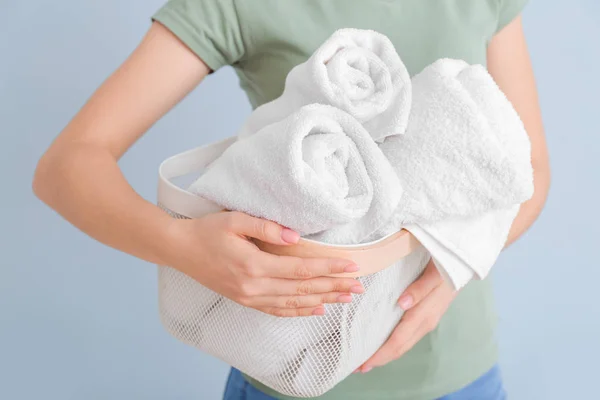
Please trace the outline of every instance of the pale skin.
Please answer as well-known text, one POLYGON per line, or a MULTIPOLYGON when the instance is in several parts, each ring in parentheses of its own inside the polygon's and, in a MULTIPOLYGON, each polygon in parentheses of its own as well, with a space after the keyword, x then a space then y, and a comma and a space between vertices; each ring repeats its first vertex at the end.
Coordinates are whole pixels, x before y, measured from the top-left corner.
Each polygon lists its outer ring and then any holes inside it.
MULTIPOLYGON (((298 242, 298 234, 273 222, 262 220, 237 212, 223 212, 192 220, 175 220, 139 196, 126 181, 117 164, 120 157, 159 119, 201 82, 210 71, 206 64, 160 24, 154 23, 139 45, 128 58, 100 87, 56 139, 38 163, 33 184, 36 195, 71 223, 100 242, 150 262, 174 267, 211 289, 239 303, 273 315, 289 317, 324 314, 323 303, 350 303, 353 293, 359 295, 365 290, 355 279, 326 276, 335 273, 358 271, 360 267, 347 260, 329 259, 306 259, 276 256, 262 252, 248 240, 252 237, 281 246, 298 242)), ((513 242, 531 225, 541 211, 549 186, 548 160, 534 81, 519 18, 492 39, 488 52, 488 68, 522 117, 532 142, 532 160, 535 172, 535 195, 522 208, 511 230, 509 243, 513 242)), ((423 276, 410 286, 400 299, 401 305, 408 310, 390 339, 362 368, 363 372, 398 358, 435 327, 456 294, 443 281, 435 268, 429 265, 423 276)))

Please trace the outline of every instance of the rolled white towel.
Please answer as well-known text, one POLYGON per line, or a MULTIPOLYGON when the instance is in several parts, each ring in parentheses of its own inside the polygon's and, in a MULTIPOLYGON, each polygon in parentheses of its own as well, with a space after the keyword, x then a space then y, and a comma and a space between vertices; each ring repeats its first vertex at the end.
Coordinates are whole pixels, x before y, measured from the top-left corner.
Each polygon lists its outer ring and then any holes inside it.
POLYGON ((255 216, 272 220, 297 231, 303 236, 333 244, 359 243, 379 229, 388 219, 397 206, 401 196, 401 189, 398 179, 389 162, 360 123, 347 113, 330 106, 314 104, 305 106, 282 121, 269 125, 254 135, 232 144, 188 190, 231 210, 241 211, 255 216))
POLYGON ((410 109, 411 88, 409 74, 397 53, 392 43, 386 36, 372 30, 342 29, 337 31, 316 50, 307 61, 294 67, 287 76, 283 93, 280 97, 257 108, 250 116, 238 136, 244 137, 255 133, 269 124, 279 121, 291 114, 300 107, 312 103, 331 105, 346 111, 362 123, 376 141, 391 135, 404 133, 410 109))

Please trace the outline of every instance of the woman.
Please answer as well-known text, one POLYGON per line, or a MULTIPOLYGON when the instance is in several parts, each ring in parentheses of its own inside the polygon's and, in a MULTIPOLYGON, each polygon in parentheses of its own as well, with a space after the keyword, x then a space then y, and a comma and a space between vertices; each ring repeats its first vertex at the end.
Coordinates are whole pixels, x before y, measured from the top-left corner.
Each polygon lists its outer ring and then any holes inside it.
MULTIPOLYGON (((35 193, 70 222, 103 243, 153 263, 173 266, 215 291, 239 303, 279 316, 322 315, 324 303, 352 301, 350 294, 363 291, 352 279, 324 277, 331 273, 355 270, 359 268, 343 260, 279 258, 260 252, 247 238, 255 238, 281 245, 296 243, 299 235, 276 224, 236 212, 222 213, 194 220, 174 220, 136 194, 122 176, 116 162, 145 131, 205 78, 209 73, 225 65, 233 65, 254 108, 280 95, 286 75, 294 65, 304 61, 336 29, 347 27, 377 30, 389 37, 412 75, 440 57, 451 57, 485 65, 521 116, 532 142, 532 158, 535 174, 535 196, 523 205, 511 229, 508 244, 512 243, 534 222, 541 210, 549 187, 548 159, 533 75, 519 17, 525 0, 327 0, 302 0, 286 2, 274 0, 170 0, 154 17, 154 22, 138 48, 96 92, 54 142, 39 162, 34 181, 35 193)), ((496 400, 506 398, 497 364, 491 284, 489 280, 472 282, 457 295, 445 284, 434 267, 430 267, 398 300, 407 312, 387 343, 354 374, 319 399, 394 399, 398 400, 455 399, 496 400)), ((288 399, 232 369, 225 393, 225 399, 288 399)))

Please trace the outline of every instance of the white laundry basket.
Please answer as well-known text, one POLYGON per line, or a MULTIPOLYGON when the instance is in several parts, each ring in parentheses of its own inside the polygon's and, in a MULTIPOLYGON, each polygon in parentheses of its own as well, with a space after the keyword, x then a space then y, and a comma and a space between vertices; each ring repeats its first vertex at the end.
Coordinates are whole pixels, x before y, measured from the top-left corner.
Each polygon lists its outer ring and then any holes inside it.
MULTIPOLYGON (((238 304, 214 292, 176 270, 165 266, 159 266, 159 309, 162 323, 174 337, 222 360, 264 384, 286 395, 298 397, 316 397, 329 390, 355 370, 382 345, 401 318, 402 311, 397 305, 397 300, 406 287, 420 275, 429 259, 429 254, 407 230, 395 234, 372 243, 353 246, 333 246, 303 239, 295 246, 278 246, 257 242, 261 249, 272 253, 309 257, 340 257, 352 260, 361 266, 360 274, 342 274, 356 277, 365 287, 365 293, 353 296, 352 304, 327 304, 325 316, 286 318, 275 317, 238 304)), ((158 202, 160 207, 175 218, 197 218, 208 213, 220 211, 220 207, 175 185, 172 179, 201 170, 220 155, 236 138, 230 138, 180 154, 163 161, 159 171, 158 202)))

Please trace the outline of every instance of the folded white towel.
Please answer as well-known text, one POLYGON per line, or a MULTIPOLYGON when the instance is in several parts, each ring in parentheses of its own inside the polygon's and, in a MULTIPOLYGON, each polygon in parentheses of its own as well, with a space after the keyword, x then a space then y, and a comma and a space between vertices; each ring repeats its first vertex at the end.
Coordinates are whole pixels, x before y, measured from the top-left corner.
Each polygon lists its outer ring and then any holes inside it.
POLYGON ((282 120, 302 106, 313 103, 331 105, 346 111, 362 123, 375 140, 391 135, 404 133, 409 113, 411 92, 409 74, 390 41, 385 35, 370 30, 342 29, 337 31, 315 51, 307 61, 294 67, 287 76, 283 94, 278 98, 257 108, 250 116, 238 136, 242 137, 255 133, 267 125, 282 120))
POLYGON ((507 209, 490 211, 480 216, 465 218, 453 218, 432 223, 405 225, 405 229, 412 233, 429 252, 438 270, 444 278, 454 289, 458 290, 465 286, 472 278, 484 279, 489 273, 505 244, 512 224, 521 206, 517 205, 507 209))
POLYGON ((527 134, 517 113, 484 67, 478 65, 470 66, 463 61, 443 59, 433 63, 412 79, 413 100, 406 134, 388 137, 380 146, 398 173, 404 192, 399 208, 390 222, 392 231, 402 224, 432 222, 455 217, 469 217, 490 211, 509 208, 530 198, 533 192, 533 176, 530 158, 530 144, 527 134))
POLYGON ((396 214, 378 235, 395 231, 401 226, 411 232, 430 253, 439 271, 455 289, 459 289, 474 277, 481 279, 486 277, 505 244, 511 226, 522 203, 533 195, 533 173, 530 156, 530 142, 520 118, 508 100, 482 65, 469 66, 465 61, 443 59, 435 62, 413 79, 413 100, 407 133, 401 137, 389 137, 380 147, 390 159, 401 179, 405 193, 396 214))
POLYGON ((231 145, 190 188, 192 192, 221 205, 225 208, 272 220, 297 231, 303 236, 334 244, 359 243, 379 229, 390 217, 402 196, 398 178, 384 155, 360 123, 348 114, 333 107, 315 104, 303 107, 282 121, 268 126, 257 133, 231 145))

